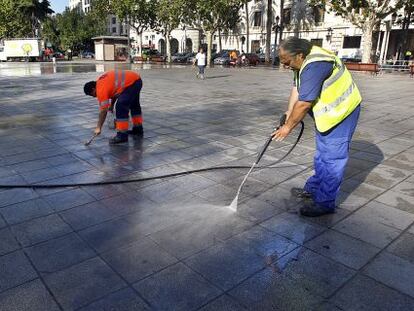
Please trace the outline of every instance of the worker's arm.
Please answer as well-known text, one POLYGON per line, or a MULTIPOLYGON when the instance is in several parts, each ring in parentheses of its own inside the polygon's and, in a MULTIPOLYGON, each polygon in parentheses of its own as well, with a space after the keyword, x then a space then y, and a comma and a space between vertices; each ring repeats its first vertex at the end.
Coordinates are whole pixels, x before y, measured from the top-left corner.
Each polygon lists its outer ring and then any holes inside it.
POLYGON ((274 132, 272 133, 273 139, 277 141, 281 141, 290 134, 291 131, 296 127, 299 122, 303 120, 307 113, 311 108, 312 107, 312 103, 303 101, 297 101, 293 106, 292 110, 289 117, 284 125, 274 132))
POLYGON ((294 86, 291 91, 288 102, 288 109, 285 114, 286 114, 286 119, 289 119, 289 117, 292 112, 294 106, 297 101, 298 103, 299 94, 296 86, 294 86))
POLYGON ((101 109, 99 112, 99 116, 97 125, 95 131, 94 130, 95 135, 100 135, 102 128, 106 119, 108 109, 101 109))

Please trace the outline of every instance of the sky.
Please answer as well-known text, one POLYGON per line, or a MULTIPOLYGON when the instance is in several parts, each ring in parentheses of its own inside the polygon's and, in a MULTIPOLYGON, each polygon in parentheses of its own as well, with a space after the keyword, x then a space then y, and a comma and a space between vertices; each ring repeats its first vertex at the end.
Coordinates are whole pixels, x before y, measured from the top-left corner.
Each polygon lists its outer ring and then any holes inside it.
POLYGON ((51 6, 55 13, 60 13, 64 11, 65 7, 69 5, 69 0, 50 0, 51 6))

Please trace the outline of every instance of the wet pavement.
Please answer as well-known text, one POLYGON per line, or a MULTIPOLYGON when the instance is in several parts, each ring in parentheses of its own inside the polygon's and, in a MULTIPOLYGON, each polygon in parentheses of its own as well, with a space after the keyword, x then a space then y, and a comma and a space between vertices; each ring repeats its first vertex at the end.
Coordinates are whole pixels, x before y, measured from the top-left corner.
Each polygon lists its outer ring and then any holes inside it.
MULTIPOLYGON (((312 122, 307 118, 303 140, 284 162, 273 167, 254 171, 242 191, 236 214, 227 208, 248 168, 205 172, 173 178, 94 187, 77 186, 54 189, 0 189, 0 310, 315 310, 414 310, 414 140, 413 80, 406 76, 372 76, 356 73, 356 78, 365 98, 360 121, 351 150, 351 158, 339 200, 340 206, 336 214, 308 220, 296 214, 299 203, 290 196, 289 188, 301 186, 312 171, 314 147, 312 122)), ((131 140, 125 146, 108 146, 108 139, 114 133, 108 129, 87 148, 83 143, 90 138, 97 119, 97 103, 82 94, 82 85, 115 65, 89 64, 0 64, 0 184, 71 184, 111 180, 136 179, 219 165, 250 165, 285 108, 292 81, 290 73, 266 68, 238 69, 217 68, 209 70, 205 81, 195 80, 193 68, 186 66, 163 68, 159 66, 133 65, 142 74, 144 85, 142 96, 145 136, 142 140, 131 140)), ((272 143, 260 165, 271 164, 284 155, 294 141, 297 131, 284 143, 272 143)))

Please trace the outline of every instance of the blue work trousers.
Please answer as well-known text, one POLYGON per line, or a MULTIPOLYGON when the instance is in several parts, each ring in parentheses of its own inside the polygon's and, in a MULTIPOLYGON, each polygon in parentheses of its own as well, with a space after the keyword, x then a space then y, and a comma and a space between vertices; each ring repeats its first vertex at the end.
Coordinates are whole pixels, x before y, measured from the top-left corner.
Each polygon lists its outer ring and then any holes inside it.
POLYGON ((314 158, 314 168, 315 174, 308 179, 304 187, 306 191, 312 193, 314 202, 326 207, 335 209, 335 200, 338 194, 339 190, 344 174, 349 155, 350 142, 356 128, 360 112, 360 105, 352 113, 339 124, 332 129, 325 133, 316 132, 316 152, 314 158))

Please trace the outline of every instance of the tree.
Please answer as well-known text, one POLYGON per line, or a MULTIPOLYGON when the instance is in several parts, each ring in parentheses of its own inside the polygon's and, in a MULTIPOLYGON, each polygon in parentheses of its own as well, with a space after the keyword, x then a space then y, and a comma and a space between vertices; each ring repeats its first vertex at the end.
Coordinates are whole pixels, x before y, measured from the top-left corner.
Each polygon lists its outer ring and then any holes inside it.
POLYGON ((397 15, 396 18, 396 24, 400 24, 402 31, 402 40, 400 40, 400 46, 399 44, 397 59, 402 59, 407 49, 408 40, 409 34, 409 30, 410 24, 414 23, 414 0, 404 0, 399 2, 397 7, 403 9, 403 14, 397 15))
POLYGON ((66 9, 62 14, 58 14, 56 18, 57 20, 57 30, 59 34, 62 49, 67 50, 69 49, 73 52, 80 52, 91 47, 91 38, 102 33, 106 26, 106 20, 98 19, 92 14, 86 14, 77 10, 72 10, 66 9))
POLYGON ((307 1, 303 0, 294 0, 292 8, 291 25, 293 25, 294 36, 299 37, 301 30, 308 30, 314 25, 314 20, 312 8, 307 1))
POLYGON ((371 1, 365 0, 361 1, 351 0, 336 0, 328 1, 322 0, 324 1, 312 1, 313 4, 321 4, 326 6, 330 12, 334 12, 338 15, 349 21, 356 26, 362 29, 363 52, 362 57, 362 62, 366 63, 372 61, 372 51, 373 31, 378 23, 387 16, 395 11, 397 7, 391 5, 392 0, 385 0, 371 1))
POLYGON ((24 17, 20 10, 16 10, 15 4, 15 0, 0 0, 0 39, 7 38, 26 37, 29 32, 31 31, 30 24, 26 22, 24 17))
POLYGON ((56 49, 60 47, 61 43, 60 38, 60 34, 58 28, 57 17, 53 16, 49 18, 43 23, 42 24, 42 38, 47 46, 51 45, 54 49, 56 49))
POLYGON ((20 11, 26 20, 27 19, 30 23, 31 27, 31 31, 32 37, 37 37, 37 30, 39 29, 41 22, 45 21, 50 14, 55 12, 50 8, 50 4, 49 0, 41 0, 43 1, 35 0, 21 0, 17 5, 16 9, 20 11))
POLYGON ((171 62, 171 32, 179 26, 183 22, 187 19, 189 11, 189 6, 192 1, 190 0, 157 0, 155 8, 156 14, 156 29, 164 35, 166 43, 167 62, 171 62))
POLYGON ((214 35, 220 28, 225 29, 233 29, 240 20, 239 12, 243 4, 243 0, 192 0, 190 17, 194 26, 201 28, 207 37, 207 43, 208 47, 207 52, 207 63, 209 67, 211 63, 212 47, 212 40, 214 35))
POLYGON ((249 2, 253 1, 251 0, 244 0, 243 6, 244 5, 245 14, 244 19, 245 17, 246 33, 246 51, 249 52, 250 40, 250 23, 249 6, 249 2))

